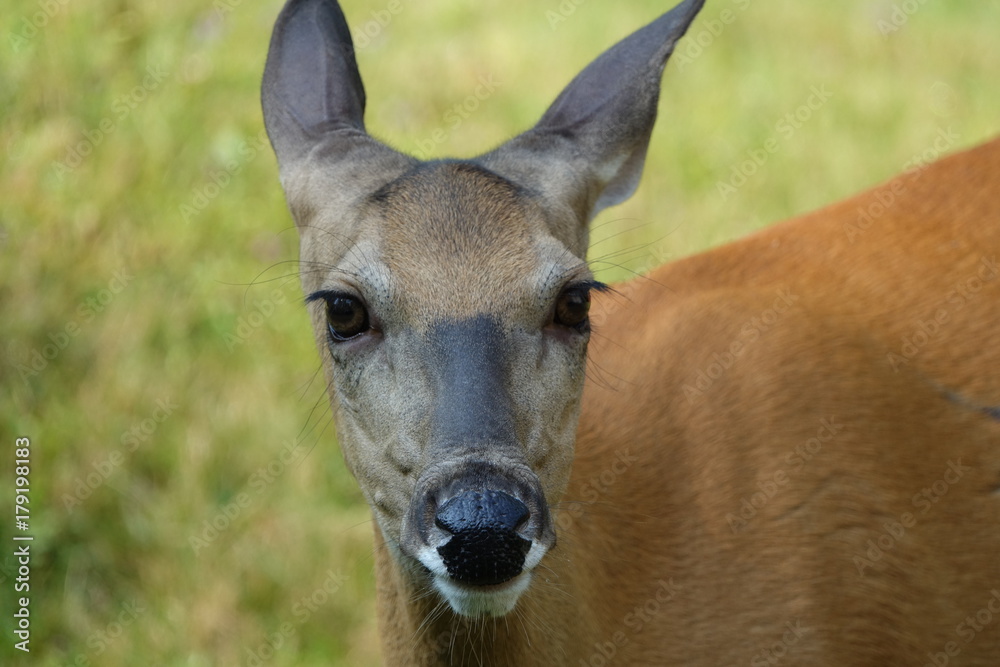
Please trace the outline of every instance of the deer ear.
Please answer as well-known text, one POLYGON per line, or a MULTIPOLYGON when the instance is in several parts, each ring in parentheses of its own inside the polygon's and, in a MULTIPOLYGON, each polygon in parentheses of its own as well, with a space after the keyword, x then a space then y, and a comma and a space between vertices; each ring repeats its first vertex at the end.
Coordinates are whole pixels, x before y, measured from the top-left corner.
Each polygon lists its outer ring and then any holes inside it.
POLYGON ((263 78, 261 97, 266 129, 277 157, 284 181, 316 146, 323 144, 324 159, 335 166, 339 161, 352 169, 360 168, 359 159, 384 158, 389 155, 402 156, 369 136, 364 127, 365 92, 357 65, 349 28, 340 6, 333 0, 290 0, 279 14, 272 36, 263 78))
POLYGON ((634 192, 640 179, 651 132, 656 118, 661 76, 668 58, 704 3, 704 0, 686 0, 669 12, 607 50, 586 68, 566 87, 533 128, 480 159, 491 168, 526 186, 563 199, 587 222, 601 209, 623 202, 634 192))

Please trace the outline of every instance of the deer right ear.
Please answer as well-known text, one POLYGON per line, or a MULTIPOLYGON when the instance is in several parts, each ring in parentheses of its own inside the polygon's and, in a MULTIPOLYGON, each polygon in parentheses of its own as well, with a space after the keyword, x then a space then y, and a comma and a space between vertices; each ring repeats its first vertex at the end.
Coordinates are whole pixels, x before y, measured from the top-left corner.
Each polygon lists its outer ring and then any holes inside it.
MULTIPOLYGON (((541 192, 549 199, 568 203, 585 224, 601 209, 620 203, 632 194, 639 182, 653 125, 656 118, 662 72, 670 55, 704 4, 704 0, 685 0, 664 15, 607 50, 579 74, 561 93, 534 127, 481 158, 484 164, 513 180, 541 192)), ((586 250, 586 228, 564 234, 575 239, 575 247, 581 252, 586 250)))
POLYGON ((394 161, 413 161, 368 136, 364 125, 365 95, 347 22, 339 5, 333 0, 289 0, 277 19, 271 40, 262 83, 262 104, 266 129, 278 160, 282 181, 286 184, 306 156, 319 145, 323 145, 324 165, 343 166, 356 172, 366 166, 358 162, 382 161, 391 156, 394 161))

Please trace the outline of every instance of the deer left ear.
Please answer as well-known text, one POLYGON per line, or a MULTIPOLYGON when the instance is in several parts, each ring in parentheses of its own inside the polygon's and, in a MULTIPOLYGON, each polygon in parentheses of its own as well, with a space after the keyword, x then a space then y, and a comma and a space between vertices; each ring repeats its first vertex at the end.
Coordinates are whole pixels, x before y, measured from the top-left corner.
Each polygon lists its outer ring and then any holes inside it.
POLYGON ((290 179, 314 149, 323 145, 324 168, 338 175, 343 188, 357 190, 346 194, 358 194, 378 186, 391 175, 415 162, 372 138, 366 133, 364 124, 365 94, 348 25, 339 4, 334 0, 289 0, 277 19, 272 36, 263 78, 261 94, 265 125, 277 158, 286 190, 290 179))
POLYGON ((586 223, 602 209, 625 201, 635 190, 640 179, 651 132, 656 118, 661 76, 667 60, 703 5, 705 0, 686 0, 655 21, 624 39, 597 58, 566 87, 534 127, 481 158, 486 166, 531 189, 537 189, 568 203, 586 223))

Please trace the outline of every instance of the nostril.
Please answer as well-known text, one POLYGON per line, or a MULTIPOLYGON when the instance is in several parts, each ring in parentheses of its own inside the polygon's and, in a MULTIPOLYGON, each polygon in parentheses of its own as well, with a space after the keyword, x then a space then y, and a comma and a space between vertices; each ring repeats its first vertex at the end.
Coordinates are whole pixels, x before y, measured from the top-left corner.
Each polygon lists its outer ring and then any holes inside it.
POLYGON ((452 498, 442 505, 436 515, 435 522, 437 526, 453 534, 457 534, 474 529, 504 530, 513 532, 523 525, 530 515, 529 511, 523 502, 504 492, 489 490, 481 493, 476 491, 467 491, 452 498))
POLYGON ((521 572, 531 542, 516 533, 531 515, 523 502, 503 492, 489 490, 484 492, 467 491, 449 500, 440 507, 435 519, 436 526, 452 534, 451 539, 438 549, 451 577, 475 585, 498 584, 513 578, 521 572))

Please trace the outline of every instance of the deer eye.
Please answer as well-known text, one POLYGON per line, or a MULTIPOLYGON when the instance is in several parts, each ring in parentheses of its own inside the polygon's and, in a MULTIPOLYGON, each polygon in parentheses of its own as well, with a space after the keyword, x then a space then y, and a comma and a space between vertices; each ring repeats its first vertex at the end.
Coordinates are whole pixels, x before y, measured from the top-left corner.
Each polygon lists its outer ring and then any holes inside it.
POLYGON ((369 330, 370 326, 368 314, 363 304, 356 298, 346 295, 334 294, 326 297, 326 313, 329 333, 335 341, 344 341, 355 337, 369 330))
POLYGON ((583 287, 570 287, 562 292, 556 303, 553 320, 555 324, 578 330, 582 330, 588 324, 588 315, 591 301, 589 288, 583 287))

